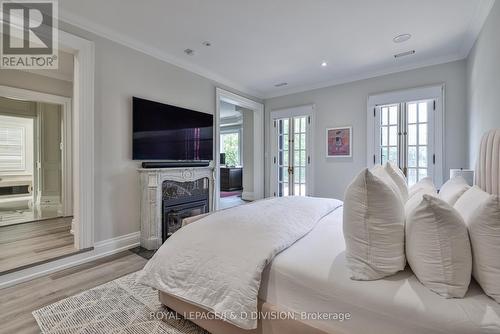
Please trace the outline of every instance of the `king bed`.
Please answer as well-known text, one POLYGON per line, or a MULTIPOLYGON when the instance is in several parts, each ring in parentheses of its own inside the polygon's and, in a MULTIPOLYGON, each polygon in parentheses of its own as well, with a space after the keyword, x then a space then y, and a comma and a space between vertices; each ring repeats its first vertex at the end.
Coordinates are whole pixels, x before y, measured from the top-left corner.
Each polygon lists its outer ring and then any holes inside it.
MULTIPOLYGON (((214 319, 208 315, 218 307, 208 307, 176 293, 169 287, 159 288, 161 303, 183 315, 198 314, 192 321, 214 334, 273 333, 405 333, 409 334, 418 333, 500 333, 500 305, 484 293, 473 279, 464 298, 446 299, 431 291, 421 284, 409 268, 387 278, 371 281, 359 281, 351 280, 346 264, 345 247, 342 224, 342 206, 332 204, 311 228, 286 247, 276 252, 263 270, 258 291, 258 310, 262 312, 292 312, 296 317, 260 318, 256 323, 256 328, 248 328, 245 323, 236 323, 227 319, 214 319)), ((494 130, 484 136, 477 165, 476 183, 485 191, 498 195, 500 188, 500 130, 494 130)), ((207 218, 213 215, 189 218, 186 226, 207 224, 207 218)), ((159 271, 149 275, 158 279, 159 271)), ((247 204, 248 209, 255 204, 247 204)), ((236 207, 234 211, 242 210, 236 207)), ((195 242, 192 247, 199 245, 195 242)))

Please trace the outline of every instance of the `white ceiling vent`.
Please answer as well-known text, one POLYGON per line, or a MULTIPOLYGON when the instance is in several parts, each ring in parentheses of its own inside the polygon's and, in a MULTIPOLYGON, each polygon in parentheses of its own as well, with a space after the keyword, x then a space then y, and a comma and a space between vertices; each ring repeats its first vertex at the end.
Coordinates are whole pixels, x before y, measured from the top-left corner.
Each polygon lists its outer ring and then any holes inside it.
POLYGON ((417 52, 414 50, 410 50, 412 51, 408 51, 397 54, 394 55, 394 58, 399 58, 415 54, 417 52))

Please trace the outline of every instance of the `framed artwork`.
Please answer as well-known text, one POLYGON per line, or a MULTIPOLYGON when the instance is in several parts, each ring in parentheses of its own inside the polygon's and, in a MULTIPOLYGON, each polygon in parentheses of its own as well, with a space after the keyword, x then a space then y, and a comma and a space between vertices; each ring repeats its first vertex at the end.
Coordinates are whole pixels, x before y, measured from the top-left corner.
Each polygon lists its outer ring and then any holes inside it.
POLYGON ((343 127, 327 128, 326 131, 327 144, 326 147, 326 157, 352 157, 352 126, 343 127))

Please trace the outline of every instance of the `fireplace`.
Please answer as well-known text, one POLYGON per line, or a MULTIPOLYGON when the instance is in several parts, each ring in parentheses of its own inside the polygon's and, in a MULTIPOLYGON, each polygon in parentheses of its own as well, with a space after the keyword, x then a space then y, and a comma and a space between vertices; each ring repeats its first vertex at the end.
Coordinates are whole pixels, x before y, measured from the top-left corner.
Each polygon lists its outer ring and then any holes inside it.
POLYGON ((141 224, 140 241, 141 246, 149 250, 158 249, 167 238, 180 228, 183 218, 211 211, 213 208, 214 174, 213 164, 207 167, 177 168, 139 168, 139 180, 141 192, 140 211, 141 224))
POLYGON ((209 212, 209 179, 205 177, 194 181, 182 182, 167 180, 163 182, 162 187, 162 243, 182 226, 182 220, 188 217, 209 212))

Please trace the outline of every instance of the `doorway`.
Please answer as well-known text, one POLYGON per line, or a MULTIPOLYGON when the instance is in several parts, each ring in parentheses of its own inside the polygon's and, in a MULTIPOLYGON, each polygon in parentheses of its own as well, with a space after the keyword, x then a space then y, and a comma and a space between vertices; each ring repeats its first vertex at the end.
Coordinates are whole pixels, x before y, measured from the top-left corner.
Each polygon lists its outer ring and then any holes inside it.
POLYGON ((443 183, 444 137, 444 85, 436 85, 373 95, 368 98, 367 123, 367 166, 369 167, 389 161, 397 164, 406 176, 410 186, 426 177, 431 177, 438 188, 443 183))
POLYGON ((300 106, 300 107, 271 111, 271 125, 272 131, 271 146, 272 158, 271 173, 270 177, 271 181, 271 194, 276 197, 297 196, 313 196, 312 184, 312 128, 313 106, 300 106))
POLYGON ((240 205, 252 201, 263 198, 264 190, 263 124, 263 105, 259 103, 221 89, 217 88, 216 95, 215 158, 215 198, 214 203, 215 209, 222 209, 240 205))
POLYGON ((77 251, 71 230, 73 201, 72 190, 73 183, 71 172, 71 141, 67 134, 71 133, 71 98, 65 97, 53 96, 53 101, 47 102, 40 98, 39 93, 33 91, 21 90, 0 86, 0 255, 0 274, 12 272, 53 258, 71 254, 77 251), (10 98, 12 89, 23 93, 23 98, 10 98))
POLYGON ((72 200, 70 194, 63 194, 64 183, 69 182, 67 189, 71 189, 71 179, 64 180, 62 175, 67 175, 67 171, 63 169, 62 159, 63 155, 62 148, 65 144, 63 139, 63 105, 54 104, 35 101, 23 101, 0 97, 0 226, 4 226, 43 220, 71 215, 72 203, 64 203, 72 200), (67 208, 64 212, 63 205, 67 208))

